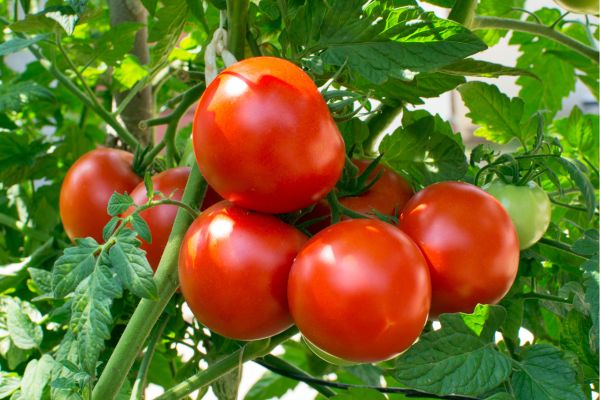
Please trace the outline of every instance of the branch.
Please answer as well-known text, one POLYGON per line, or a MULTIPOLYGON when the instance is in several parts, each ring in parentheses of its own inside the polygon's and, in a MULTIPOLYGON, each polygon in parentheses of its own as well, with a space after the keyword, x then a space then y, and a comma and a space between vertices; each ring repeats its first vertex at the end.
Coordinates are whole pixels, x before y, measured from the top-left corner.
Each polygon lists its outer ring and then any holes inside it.
POLYGON ((456 1, 449 14, 448 19, 459 23, 467 27, 471 27, 477 6, 477 0, 456 0, 456 1))
MULTIPOLYGON (((159 296, 157 300, 142 299, 139 303, 93 390, 92 399, 97 400, 113 399, 117 395, 135 360, 142 348, 146 339, 154 325, 178 286, 177 261, 180 246, 184 235, 193 218, 184 210, 179 209, 169 239, 164 251, 154 278, 158 289, 159 296)), ((185 188, 182 201, 189 205, 201 204, 207 185, 200 173, 196 164, 194 164, 185 188)))
POLYGON ((597 50, 555 30, 545 25, 513 19, 494 17, 485 17, 479 16, 474 18, 471 29, 475 30, 480 29, 501 29, 529 33, 551 39, 566 46, 590 59, 598 65, 600 54, 597 50))
POLYGON ((246 39, 247 23, 249 0, 227 0, 228 42, 227 47, 232 54, 239 60, 244 58, 244 50, 246 39))

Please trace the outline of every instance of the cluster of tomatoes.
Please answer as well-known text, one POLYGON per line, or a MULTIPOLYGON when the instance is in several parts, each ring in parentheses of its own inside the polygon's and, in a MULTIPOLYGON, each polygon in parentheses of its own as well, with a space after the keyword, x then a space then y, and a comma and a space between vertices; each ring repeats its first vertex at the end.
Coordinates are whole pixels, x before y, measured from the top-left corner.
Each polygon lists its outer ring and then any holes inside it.
MULTIPOLYGON (((419 336, 428 318, 447 312, 471 312, 477 303, 497 303, 507 292, 516 276, 519 258, 519 240, 508 213, 496 199, 476 186, 458 182, 442 182, 428 187, 415 194, 401 177, 380 165, 363 173, 376 180, 361 191, 339 198, 339 205, 365 217, 330 224, 331 209, 323 199, 340 180, 345 161, 344 143, 324 101, 312 80, 299 68, 283 59, 257 57, 240 62, 224 70, 207 88, 199 102, 194 119, 192 140, 199 169, 215 192, 209 193, 202 207, 209 207, 192 223, 183 239, 179 255, 180 291, 199 322, 219 334, 241 340, 261 339, 279 333, 295 323, 312 349, 323 357, 333 356, 352 362, 372 362, 391 358, 408 348, 419 336), (310 238, 297 228, 284 222, 277 214, 292 212, 312 206, 312 211, 305 219, 318 221, 307 229, 315 234, 310 238), (376 217, 401 211, 398 223, 384 222, 376 217)), ((118 150, 102 149, 90 152, 75 163, 67 175, 61 191, 61 216, 69 237, 92 236, 101 241, 102 227, 109 221, 104 210, 112 191, 129 192, 139 205, 146 201, 145 187, 131 170, 131 155, 118 150), (92 230, 79 229, 83 219, 92 230), (81 188, 94 182, 94 191, 81 188)), ((175 205, 159 205, 140 214, 148 222, 154 242, 142 244, 152 267, 156 268, 175 218, 175 205)), ((153 177, 154 189, 180 200, 190 169, 176 167, 153 177)), ((367 161, 354 161, 359 173, 369 168, 367 161)))

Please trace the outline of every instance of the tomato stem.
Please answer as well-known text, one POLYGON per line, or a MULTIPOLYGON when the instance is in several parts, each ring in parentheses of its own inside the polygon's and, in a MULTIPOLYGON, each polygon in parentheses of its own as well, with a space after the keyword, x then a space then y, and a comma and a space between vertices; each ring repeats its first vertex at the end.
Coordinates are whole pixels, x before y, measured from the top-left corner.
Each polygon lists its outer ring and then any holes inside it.
MULTIPOLYGON (((92 398, 98 400, 111 399, 115 398, 150 332, 178 286, 177 261, 180 246, 184 235, 192 220, 191 216, 183 210, 179 210, 176 217, 170 236, 154 278, 158 289, 158 300, 142 299, 139 303, 105 367, 93 391, 92 398)), ((200 173, 196 164, 194 163, 184 191, 182 202, 189 204, 200 204, 206 191, 207 185, 200 173)))
POLYGON ((456 0, 456 1, 449 14, 448 19, 459 23, 467 27, 471 27, 475 13, 477 5, 477 0, 456 0))
POLYGON ((229 51, 239 60, 244 58, 244 50, 246 37, 249 0, 227 0, 227 16, 228 42, 227 46, 229 51))

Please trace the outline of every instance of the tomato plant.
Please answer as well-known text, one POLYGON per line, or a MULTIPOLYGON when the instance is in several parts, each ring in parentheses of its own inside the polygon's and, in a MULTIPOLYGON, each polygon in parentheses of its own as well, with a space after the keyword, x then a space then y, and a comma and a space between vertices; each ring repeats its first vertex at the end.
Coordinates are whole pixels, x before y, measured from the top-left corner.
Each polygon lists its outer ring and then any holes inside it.
POLYGON ((102 148, 86 153, 71 166, 64 179, 60 192, 60 215, 66 233, 71 239, 91 237, 100 243, 103 239, 101 232, 110 219, 107 210, 109 199, 114 192, 131 192, 141 179, 132 169, 133 154, 120 150, 102 148))
POLYGON ((380 221, 368 220, 352 220, 338 223, 316 234, 298 254, 290 271, 288 294, 290 311, 299 330, 312 343, 328 353, 346 360, 360 362, 372 362, 388 359, 405 350, 417 339, 426 322, 431 298, 431 291, 427 264, 416 245, 404 234, 393 226, 380 221))
POLYGON ((199 102, 194 119, 193 140, 196 157, 201 171, 211 186, 222 196, 240 206, 260 211, 277 213, 293 211, 308 206, 326 195, 333 187, 340 176, 344 163, 344 145, 340 134, 319 91, 309 76, 296 66, 284 59, 255 57, 235 64, 222 72, 207 88, 199 102))
POLYGON ((273 217, 244 210, 223 201, 206 210, 189 228, 182 242, 179 258, 179 277, 182 294, 196 317, 204 325, 223 336, 243 340, 254 340, 268 337, 280 332, 292 325, 287 304, 287 279, 294 258, 306 240, 303 234, 273 217))
POLYGON ((496 181, 486 187, 486 191, 498 199, 505 208, 509 214, 517 232, 521 249, 528 248, 538 241, 546 231, 550 223, 551 217, 551 204, 546 192, 542 189, 534 182, 530 182, 525 186, 519 186, 503 184, 502 182, 496 181))
POLYGON ((406 205, 401 215, 399 227, 415 241, 427 259, 431 275, 432 293, 431 317, 437 317, 440 313, 457 312, 472 312, 477 304, 495 304, 507 293, 516 277, 519 261, 519 242, 515 228, 507 212, 496 199, 482 190, 469 184, 454 182, 443 182, 429 186, 416 194, 406 205))

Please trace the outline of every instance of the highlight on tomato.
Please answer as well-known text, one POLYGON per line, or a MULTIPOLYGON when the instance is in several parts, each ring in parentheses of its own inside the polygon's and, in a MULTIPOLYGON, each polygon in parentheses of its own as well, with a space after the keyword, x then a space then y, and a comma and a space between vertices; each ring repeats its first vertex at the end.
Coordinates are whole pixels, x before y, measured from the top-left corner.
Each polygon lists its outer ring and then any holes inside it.
POLYGON ((206 89, 197 106, 193 124, 193 143, 195 155, 201 172, 211 186, 224 198, 241 207, 269 213, 284 213, 304 208, 320 200, 333 188, 340 176, 344 165, 345 153, 343 140, 325 102, 314 83, 306 73, 289 61, 272 57, 256 57, 243 60, 223 70, 206 89))

